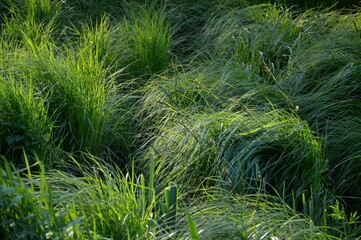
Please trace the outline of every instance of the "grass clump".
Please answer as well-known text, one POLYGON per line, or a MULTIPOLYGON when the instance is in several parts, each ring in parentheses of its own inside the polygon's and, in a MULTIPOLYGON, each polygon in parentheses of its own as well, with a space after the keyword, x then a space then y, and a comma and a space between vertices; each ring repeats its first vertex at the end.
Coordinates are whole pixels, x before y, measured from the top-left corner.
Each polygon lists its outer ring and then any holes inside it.
MULTIPOLYGON (((333 239, 333 237, 314 225, 313 221, 304 216, 295 214, 294 210, 288 207, 277 198, 262 194, 255 195, 233 196, 228 193, 213 191, 203 194, 209 197, 204 197, 201 202, 197 203, 199 199, 195 199, 188 210, 192 217, 199 239, 211 239, 215 238, 224 239, 323 239, 333 239)), ((181 239, 196 239, 191 236, 189 231, 182 232, 183 228, 179 227, 181 239)), ((180 226, 188 224, 184 216, 179 217, 180 226)))
POLYGON ((46 50, 35 55, 33 60, 31 74, 46 91, 42 94, 49 94, 49 113, 55 126, 54 127, 53 135, 55 143, 61 145, 63 149, 69 152, 73 152, 91 150, 95 153, 101 151, 103 140, 103 135, 106 127, 108 112, 112 110, 106 107, 112 102, 108 99, 112 98, 111 82, 106 82, 103 66, 94 57, 79 49, 80 52, 69 50, 58 56, 46 50), (47 59, 46 63, 43 59, 47 59))
POLYGON ((52 36, 56 36, 58 32, 58 26, 60 22, 60 17, 62 13, 62 9, 59 2, 47 0, 36 1, 34 0, 22 0, 18 1, 6 1, 4 8, 8 10, 0 17, 4 20, 1 25, 2 31, 1 36, 5 41, 14 42, 21 45, 27 37, 34 41, 38 42, 45 38, 47 39, 52 36))
MULTIPOLYGON (((360 114, 358 109, 360 88, 359 79, 360 72, 358 68, 360 61, 360 42, 356 26, 360 15, 356 14, 338 18, 337 12, 323 13, 320 17, 325 23, 332 22, 323 36, 318 36, 318 42, 305 42, 304 46, 302 51, 295 51, 291 57, 292 61, 287 76, 281 79, 280 86, 301 109, 297 112, 301 118, 307 120, 311 128, 319 133, 325 143, 326 156, 329 160, 332 180, 341 185, 333 184, 333 189, 337 195, 344 196, 344 198, 351 202, 349 196, 360 198, 357 168, 359 161, 357 156, 359 152, 358 135, 358 118, 360 114)), ((309 31, 313 34, 313 30, 309 31)))
POLYGON ((170 63, 171 57, 171 31, 169 23, 168 24, 165 17, 164 8, 157 9, 156 4, 142 5, 134 3, 127 6, 129 10, 125 20, 124 25, 120 27, 121 34, 125 34, 126 36, 124 44, 128 47, 129 51, 125 54, 129 54, 129 65, 128 69, 131 75, 136 76, 149 76, 155 73, 158 73, 166 69, 170 63))
POLYGON ((3 239, 39 239, 59 238, 66 239, 102 239, 106 238, 125 239, 134 237, 141 238, 151 237, 157 229, 157 223, 153 220, 156 216, 153 212, 156 200, 152 189, 145 185, 143 176, 138 177, 131 175, 124 176, 119 170, 107 164, 101 164, 95 157, 90 157, 88 164, 94 167, 86 167, 79 164, 76 170, 83 177, 76 177, 66 172, 58 171, 45 172, 43 165, 40 162, 40 173, 34 173, 29 169, 33 166, 27 166, 26 170, 16 171, 7 161, 2 171, 1 180, 1 208, 2 214, 0 218, 3 239))
POLYGON ((2 155, 20 164, 23 162, 23 147, 28 154, 32 155, 36 154, 40 156, 47 157, 49 161, 48 164, 51 165, 53 160, 50 155, 49 151, 51 147, 51 136, 53 125, 47 114, 48 108, 47 99, 39 96, 34 89, 31 82, 26 83, 18 79, 10 73, 8 75, 0 76, 0 97, 1 101, 0 114, 1 123, 0 128, 1 144, 0 151, 2 155))
POLYGON ((286 9, 283 9, 273 5, 263 4, 265 5, 257 5, 244 8, 237 8, 225 14, 220 13, 215 15, 207 24, 204 29, 201 40, 201 46, 205 46, 203 52, 208 53, 217 58, 233 59, 244 64, 251 64, 253 68, 258 69, 258 74, 268 76, 264 70, 266 66, 274 74, 283 69, 288 63, 290 53, 295 46, 301 30, 292 19, 292 13, 286 9))
POLYGON ((46 108, 42 113, 51 123, 51 127, 48 131, 47 143, 66 152, 78 155, 81 152, 91 152, 98 155, 106 153, 106 145, 113 146, 114 141, 118 141, 115 151, 127 151, 129 142, 128 128, 123 125, 118 116, 116 124, 111 120, 115 113, 126 112, 124 102, 119 100, 125 97, 118 94, 117 78, 122 70, 114 59, 118 56, 116 51, 112 56, 107 54, 110 49, 110 44, 114 44, 114 39, 107 18, 95 25, 85 26, 82 33, 78 32, 79 42, 69 42, 59 47, 49 38, 45 38, 40 41, 35 40, 28 36, 24 35, 22 51, 17 50, 18 54, 11 54, 15 46, 11 44, 5 44, 2 53, 4 57, 3 66, 4 77, 14 72, 16 79, 22 79, 22 89, 35 97, 46 108), (119 135, 123 135, 120 139, 119 135))
POLYGON ((151 132, 164 121, 168 121, 170 116, 184 111, 188 111, 196 114, 201 112, 210 113, 226 110, 232 112, 242 111, 246 109, 257 109, 267 111, 274 109, 277 106, 294 111, 295 107, 293 103, 282 91, 278 86, 270 84, 264 84, 264 78, 256 73, 258 72, 253 67, 238 63, 232 60, 227 61, 219 60, 206 60, 190 68, 180 65, 171 76, 167 75, 159 76, 154 77, 151 82, 141 89, 142 96, 139 101, 140 105, 140 109, 137 115, 139 119, 143 119, 138 123, 144 131, 151 132))
POLYGON ((313 136, 306 123, 296 118, 278 111, 273 111, 269 113, 259 113, 251 111, 234 114, 225 112, 211 114, 199 114, 186 118, 178 116, 172 121, 162 126, 159 135, 144 156, 146 160, 156 158, 156 170, 160 182, 176 182, 185 189, 196 188, 201 185, 206 187, 218 185, 237 193, 248 193, 263 189, 284 194, 285 199, 292 203, 292 197, 297 200, 296 206, 300 202, 303 194, 310 196, 311 189, 316 192, 321 191, 326 163, 322 155, 321 146, 313 136))
POLYGON ((117 168, 88 155, 88 166, 76 162, 71 168, 82 175, 77 177, 66 171, 55 171, 45 172, 44 166, 38 162, 40 173, 34 173, 31 166, 26 162, 26 168, 18 171, 6 161, 0 177, 1 189, 0 196, 2 213, 0 217, 1 225, 1 236, 5 239, 11 238, 20 239, 26 238, 31 239, 35 238, 46 239, 52 238, 73 239, 127 239, 131 238, 164 239, 190 239, 190 233, 188 227, 190 217, 194 222, 193 234, 206 239, 216 237, 237 239, 267 237, 311 238, 332 239, 329 235, 315 226, 310 219, 296 213, 290 208, 277 198, 263 195, 234 196, 227 192, 218 190, 214 192, 210 189, 192 200, 192 204, 187 207, 189 199, 185 199, 184 195, 180 194, 177 203, 179 207, 176 213, 176 219, 171 228, 164 224, 168 222, 157 203, 163 201, 162 196, 155 193, 154 185, 155 175, 150 175, 149 181, 141 175, 137 176, 133 172, 124 176, 117 168), (188 211, 188 220, 186 216, 188 211))
POLYGON ((47 181, 44 177, 44 165, 40 164, 42 171, 42 175, 38 176, 37 183, 30 172, 34 165, 30 166, 26 161, 26 167, 22 171, 18 171, 6 161, 2 164, 0 180, 1 184, 0 198, 1 200, 1 210, 2 214, 0 218, 1 224, 1 237, 4 239, 46 239, 51 237, 55 234, 61 236, 63 231, 65 233, 67 225, 70 221, 66 219, 66 214, 60 216, 55 214, 54 206, 50 194, 47 181), (23 174, 28 174, 28 177, 22 177, 23 174))

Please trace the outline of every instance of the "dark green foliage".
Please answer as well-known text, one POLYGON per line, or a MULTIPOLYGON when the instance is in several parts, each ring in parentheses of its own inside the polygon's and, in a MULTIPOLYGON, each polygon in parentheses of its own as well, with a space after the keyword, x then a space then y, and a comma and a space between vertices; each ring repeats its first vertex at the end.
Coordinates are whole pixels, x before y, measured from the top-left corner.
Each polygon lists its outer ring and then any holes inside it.
POLYGON ((277 4, 283 4, 288 6, 289 7, 295 7, 295 6, 306 9, 318 7, 325 8, 333 7, 334 8, 340 8, 338 9, 345 8, 350 8, 358 6, 360 6, 359 3, 361 3, 357 0, 324 0, 320 1, 312 0, 275 0, 271 1, 267 0, 256 0, 251 2, 258 4, 261 3, 267 3, 271 2, 277 4))
POLYGON ((321 7, 331 7, 335 6, 337 8, 349 8, 353 7, 358 6, 360 2, 356 0, 325 0, 321 1, 309 0, 290 0, 285 2, 290 6, 295 5, 306 8, 321 7))
MULTIPOLYGON (((301 118, 307 120, 313 130, 318 132, 324 139, 326 152, 330 165, 332 180, 341 184, 333 187, 334 191, 339 195, 344 195, 346 200, 350 196, 361 197, 359 186, 358 167, 360 163, 358 156, 360 151, 359 140, 359 120, 360 114, 358 109, 361 103, 359 98, 361 91, 359 66, 361 58, 360 52, 361 44, 357 29, 351 25, 357 24, 360 18, 358 14, 344 18, 340 21, 333 21, 333 27, 317 42, 309 43, 290 57, 292 60, 289 74, 280 81, 280 85, 300 109, 298 113, 301 118)), ((328 18, 332 18, 333 14, 329 14, 328 18)))
POLYGON ((111 0, 77 0, 75 1, 62 1, 62 7, 66 10, 68 17, 67 19, 76 25, 81 21, 86 20, 84 21, 90 20, 96 22, 100 21, 104 15, 109 14, 115 17, 124 11, 123 1, 111 0))

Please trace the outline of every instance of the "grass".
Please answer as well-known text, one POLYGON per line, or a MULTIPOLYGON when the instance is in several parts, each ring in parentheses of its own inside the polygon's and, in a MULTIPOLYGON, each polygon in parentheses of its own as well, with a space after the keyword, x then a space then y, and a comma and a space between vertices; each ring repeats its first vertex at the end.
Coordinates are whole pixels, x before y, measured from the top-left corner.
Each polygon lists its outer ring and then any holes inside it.
MULTIPOLYGON (((281 238, 316 239, 332 239, 332 237, 322 232, 322 230, 316 228, 311 223, 301 216, 294 215, 293 209, 286 208, 275 199, 260 195, 256 196, 252 195, 229 197, 229 193, 225 196, 221 194, 213 194, 210 202, 203 202, 194 206, 192 205, 190 211, 196 224, 200 239, 220 238, 227 239, 256 239, 281 238), (224 224, 213 224, 218 221, 222 221, 224 224), (274 219, 271 221, 266 221, 269 219, 274 219)), ((184 236, 189 236, 189 233, 184 236)))
POLYGON ((308 121, 312 129, 318 132, 324 138, 326 151, 326 155, 329 160, 332 178, 339 182, 348 183, 335 190, 337 194, 346 196, 351 195, 355 197, 359 195, 357 187, 351 187, 352 182, 347 176, 353 177, 358 173, 353 173, 351 165, 357 166, 358 162, 357 158, 358 146, 356 139, 357 131, 350 129, 356 129, 358 124, 358 112, 356 109, 359 104, 358 94, 359 90, 358 76, 359 72, 355 67, 360 61, 359 52, 354 50, 359 48, 358 33, 355 27, 359 18, 359 14, 344 16, 340 19, 335 17, 337 13, 334 12, 322 17, 329 18, 332 26, 317 43, 308 43, 303 48, 303 52, 296 52, 292 57, 292 67, 288 77, 281 78, 280 85, 300 108, 299 116, 308 121), (338 31, 338 37, 335 36, 335 31, 338 31))
POLYGON ((45 172, 43 164, 38 162, 42 171, 33 174, 30 168, 34 167, 28 165, 26 169, 20 171, 11 167, 9 163, 5 163, 5 168, 1 178, 2 189, 1 194, 3 214, 1 218, 2 226, 2 233, 4 238, 29 239, 37 238, 46 239, 52 238, 73 239, 87 239, 110 238, 125 239, 136 236, 142 238, 156 230, 157 226, 150 227, 154 224, 152 218, 156 216, 152 212, 155 199, 150 188, 144 185, 144 179, 141 183, 142 176, 136 177, 132 175, 123 176, 118 169, 114 169, 106 164, 102 164, 95 159, 89 158, 88 163, 99 165, 85 168, 76 163, 79 167, 77 170, 83 177, 75 177, 67 172, 57 171, 45 172), (146 195, 151 202, 146 202, 146 195))
MULTIPOLYGON (((187 201, 180 196, 179 202, 180 208, 177 213, 177 221, 172 230, 167 230, 162 212, 157 206, 158 202, 162 201, 162 195, 156 195, 152 185, 152 180, 146 181, 142 175, 136 176, 134 172, 124 176, 118 169, 90 156, 88 160, 89 168, 74 161, 78 172, 83 176, 77 177, 63 171, 54 171, 46 172, 42 163, 37 162, 41 169, 39 173, 35 173, 31 170, 34 166, 27 165, 25 169, 16 169, 7 162, 2 170, 1 181, 2 223, 2 233, 4 238, 29 239, 35 238, 46 239, 52 238, 73 239, 114 239, 142 238, 161 239, 189 239, 188 223, 183 205, 187 201)), ((298 237, 314 237, 322 239, 331 239, 332 237, 323 232, 304 217, 295 215, 294 210, 274 198, 260 195, 232 196, 229 193, 209 190, 209 193, 205 193, 194 199, 188 210, 194 220, 195 228, 200 238, 220 237, 225 238, 232 238, 238 236, 242 238, 252 238, 277 236, 298 237), (269 222, 264 220, 273 219, 269 222)))
POLYGON ((168 23, 166 22, 165 17, 164 10, 158 9, 154 3, 146 8, 141 5, 129 5, 129 17, 125 24, 125 30, 129 35, 127 36, 128 44, 131 50, 132 56, 130 64, 131 64, 130 69, 138 75, 150 75, 165 70, 170 63, 171 39, 171 30, 168 23))
POLYGON ((208 52, 218 58, 234 59, 236 61, 247 65, 250 64, 253 68, 258 69, 258 74, 268 76, 264 70, 265 67, 271 70, 273 74, 277 74, 277 71, 282 71, 288 64, 290 52, 297 46, 299 36, 301 32, 301 28, 292 20, 293 16, 291 11, 267 4, 257 5, 244 8, 236 8, 228 11, 225 15, 221 11, 211 18, 204 29, 201 39, 207 42, 201 42, 201 46, 205 46, 204 52, 208 52))
POLYGON ((1 154, 16 161, 20 164, 22 164, 23 153, 23 147, 29 153, 35 153, 47 159, 49 165, 52 165, 52 159, 48 151, 52 148, 50 143, 53 124, 47 114, 47 99, 45 96, 44 98, 36 94, 32 81, 25 81, 18 77, 16 72, 8 71, 5 75, 1 76, 0 80, 1 84, 1 140, 1 154))
POLYGON ((144 157, 150 161, 157 159, 156 168, 159 178, 158 187, 167 182, 176 181, 186 191, 197 188, 201 186, 206 187, 218 186, 240 194, 263 191, 282 193, 291 205, 300 205, 302 196, 319 195, 322 189, 326 163, 323 159, 321 147, 306 124, 295 118, 277 111, 262 114, 249 111, 238 113, 229 113, 225 112, 213 114, 208 113, 190 116, 183 115, 176 115, 171 122, 167 122, 160 130, 157 138, 149 148, 144 157))
POLYGON ((357 11, 332 8, 303 9, 299 1, 271 4, 232 0, 210 1, 179 0, 175 1, 120 1, 107 0, 47 1, 19 0, 0 3, 0 70, 0 209, 0 239, 301 239, 355 239, 361 236, 361 231, 358 211, 361 206, 360 175, 359 67, 360 63, 360 15, 357 11), (288 7, 299 2, 299 7, 288 7))

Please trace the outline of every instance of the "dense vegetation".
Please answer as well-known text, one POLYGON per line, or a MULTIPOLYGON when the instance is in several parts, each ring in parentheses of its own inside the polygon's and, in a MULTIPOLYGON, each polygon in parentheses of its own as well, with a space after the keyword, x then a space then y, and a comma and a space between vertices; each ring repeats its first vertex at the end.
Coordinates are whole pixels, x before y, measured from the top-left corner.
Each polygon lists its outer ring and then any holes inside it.
POLYGON ((265 1, 215 0, 138 1, 92 0, 57 1, 53 0, 5 0, 0 3, 0 169, 0 239, 355 239, 361 236, 361 227, 357 210, 361 209, 361 15, 354 1, 324 1, 321 5, 315 1, 276 1, 275 5, 265 1))

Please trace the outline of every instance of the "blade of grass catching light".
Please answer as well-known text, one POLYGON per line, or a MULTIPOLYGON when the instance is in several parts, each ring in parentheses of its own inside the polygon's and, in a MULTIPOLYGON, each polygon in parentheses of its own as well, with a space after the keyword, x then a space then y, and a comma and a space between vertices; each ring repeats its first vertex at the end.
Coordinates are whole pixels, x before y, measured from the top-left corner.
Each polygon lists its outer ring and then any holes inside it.
POLYGON ((198 240, 200 239, 197 231, 196 226, 191 215, 186 207, 184 209, 187 217, 189 228, 189 230, 191 237, 192 240, 198 240))

